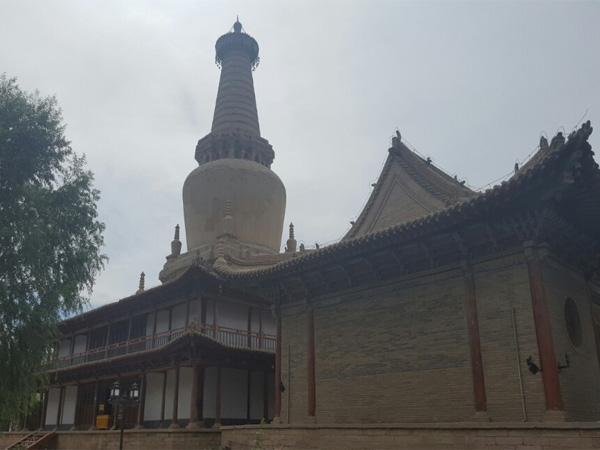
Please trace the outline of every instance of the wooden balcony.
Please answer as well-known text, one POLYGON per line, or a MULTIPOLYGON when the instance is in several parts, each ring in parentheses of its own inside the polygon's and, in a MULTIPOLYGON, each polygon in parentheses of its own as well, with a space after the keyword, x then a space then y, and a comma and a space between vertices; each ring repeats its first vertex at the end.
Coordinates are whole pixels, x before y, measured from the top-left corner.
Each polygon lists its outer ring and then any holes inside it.
MULTIPOLYGON (((56 359, 51 363, 54 368, 61 368, 79 365, 87 362, 96 361, 123 355, 159 348, 180 337, 186 332, 185 327, 151 335, 147 335, 134 338, 122 342, 114 343, 56 359)), ((208 337, 228 346, 253 349, 261 349, 271 352, 275 352, 276 346, 276 337, 262 332, 254 332, 204 324, 194 326, 195 330, 208 337)))

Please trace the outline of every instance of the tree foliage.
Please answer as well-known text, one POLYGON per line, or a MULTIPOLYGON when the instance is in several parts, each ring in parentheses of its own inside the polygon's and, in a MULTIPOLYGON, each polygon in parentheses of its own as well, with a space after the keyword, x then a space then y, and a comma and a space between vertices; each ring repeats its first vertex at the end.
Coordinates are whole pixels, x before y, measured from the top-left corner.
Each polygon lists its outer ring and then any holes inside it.
POLYGON ((84 168, 85 159, 74 154, 65 136, 61 112, 54 97, 43 97, 37 93, 28 93, 21 90, 15 80, 2 75, 0 81, 0 419, 16 415, 28 396, 38 388, 44 359, 50 354, 60 318, 81 311, 93 286, 95 277, 103 267, 106 257, 100 253, 104 224, 97 220, 97 206, 99 192, 92 187, 93 175, 84 168))

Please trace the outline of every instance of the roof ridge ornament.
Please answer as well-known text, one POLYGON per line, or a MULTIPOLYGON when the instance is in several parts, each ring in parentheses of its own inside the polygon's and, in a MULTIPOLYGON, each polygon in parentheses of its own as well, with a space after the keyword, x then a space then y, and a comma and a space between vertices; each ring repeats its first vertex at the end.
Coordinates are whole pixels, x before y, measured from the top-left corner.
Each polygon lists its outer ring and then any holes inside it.
POLYGON ((569 140, 577 138, 581 141, 583 142, 587 141, 589 137, 592 133, 593 132, 593 128, 591 125, 591 121, 589 120, 582 124, 582 125, 578 130, 574 131, 570 134, 568 138, 569 140))

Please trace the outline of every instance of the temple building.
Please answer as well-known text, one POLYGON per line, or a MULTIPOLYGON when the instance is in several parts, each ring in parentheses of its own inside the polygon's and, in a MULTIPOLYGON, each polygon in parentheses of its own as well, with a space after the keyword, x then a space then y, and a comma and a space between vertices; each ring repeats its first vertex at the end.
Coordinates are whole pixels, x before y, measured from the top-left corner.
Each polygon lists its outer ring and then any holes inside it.
POLYGON ((103 426, 114 427, 116 415, 108 400, 112 383, 117 379, 125 386, 136 382, 141 388, 140 406, 126 409, 125 425, 140 427, 181 427, 217 426, 221 424, 256 423, 274 417, 275 322, 272 306, 267 299, 219 281, 211 269, 212 265, 227 264, 225 257, 256 264, 269 264, 292 257, 291 253, 279 254, 285 213, 286 193, 282 182, 270 168, 275 155, 269 142, 261 137, 251 71, 259 64, 258 43, 242 30, 241 22, 236 22, 231 31, 217 39, 215 60, 222 70, 211 132, 198 142, 195 153, 199 166, 189 174, 183 186, 183 197, 187 251, 183 252, 178 225, 167 261, 159 276, 162 285, 146 290, 143 273, 137 294, 69 319, 62 324, 56 366, 51 372, 54 382, 46 397, 45 428, 96 428, 98 415, 104 418, 103 426))
POLYGON ((157 287, 145 290, 143 279, 136 294, 64 321, 41 424, 47 429, 95 428, 99 416, 108 416, 106 426, 113 427, 114 415, 107 402, 111 384, 118 378, 122 384, 137 382, 141 388, 140 406, 127 410, 127 427, 213 427, 270 421, 273 426, 430 423, 599 422, 600 416, 600 173, 588 140, 593 128, 588 121, 565 138, 560 132, 549 142, 542 137, 538 152, 508 180, 484 192, 475 192, 412 151, 397 133, 367 204, 347 234, 336 244, 310 251, 298 247, 291 224, 284 252, 280 252, 286 199, 284 185, 271 168, 275 152, 260 132, 251 72, 259 63, 258 43, 238 23, 216 42, 216 59, 221 75, 211 132, 199 141, 194 155, 199 165, 184 181, 183 196, 187 250, 183 253, 178 226, 157 287))

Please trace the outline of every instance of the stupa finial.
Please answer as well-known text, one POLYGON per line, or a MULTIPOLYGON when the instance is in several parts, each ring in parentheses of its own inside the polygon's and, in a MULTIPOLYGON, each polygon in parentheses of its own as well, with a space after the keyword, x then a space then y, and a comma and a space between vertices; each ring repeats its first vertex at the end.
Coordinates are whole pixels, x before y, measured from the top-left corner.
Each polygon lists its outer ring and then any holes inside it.
POLYGON ((182 244, 180 240, 180 227, 178 223, 175 228, 174 239, 171 243, 171 253, 170 257, 176 257, 180 255, 181 251, 182 244))
POLYGON ((239 21, 239 16, 236 16, 236 21, 233 26, 234 32, 236 33, 240 33, 242 29, 242 25, 239 21))
POLYGON ((289 228, 289 238, 287 241, 286 252, 288 252, 292 253, 296 251, 297 247, 297 242, 294 236, 294 227, 293 223, 290 223, 289 228))
POLYGON ((136 292, 136 294, 139 294, 144 292, 145 290, 145 273, 143 272, 141 272, 139 282, 139 288, 136 292))

